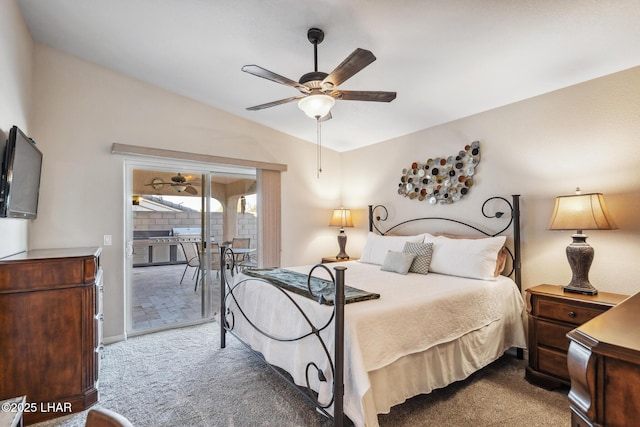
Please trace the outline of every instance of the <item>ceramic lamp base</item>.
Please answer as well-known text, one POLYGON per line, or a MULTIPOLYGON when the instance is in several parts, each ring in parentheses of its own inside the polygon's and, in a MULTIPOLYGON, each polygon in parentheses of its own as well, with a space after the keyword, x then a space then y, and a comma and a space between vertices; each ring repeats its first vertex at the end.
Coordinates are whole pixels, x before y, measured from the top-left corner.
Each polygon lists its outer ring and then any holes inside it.
POLYGON ((343 230, 340 230, 340 232, 337 237, 340 251, 336 256, 337 259, 349 259, 349 255, 347 255, 345 251, 347 239, 347 237, 343 230))
POLYGON ((597 289, 589 283, 588 275, 594 256, 594 249, 586 242, 587 236, 583 234, 572 234, 573 241, 566 249, 567 258, 571 268, 572 274, 572 278, 569 284, 562 289, 566 292, 577 293, 589 295, 594 295, 598 293, 597 289))

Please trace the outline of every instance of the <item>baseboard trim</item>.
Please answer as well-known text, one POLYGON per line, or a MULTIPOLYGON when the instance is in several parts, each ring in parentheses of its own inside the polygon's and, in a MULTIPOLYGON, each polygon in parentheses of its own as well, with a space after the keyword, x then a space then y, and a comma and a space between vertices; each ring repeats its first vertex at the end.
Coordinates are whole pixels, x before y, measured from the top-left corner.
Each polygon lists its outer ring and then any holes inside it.
POLYGON ((127 336, 124 334, 120 335, 117 335, 108 337, 104 337, 103 341, 105 345, 111 344, 117 342, 123 341, 126 340, 127 336))

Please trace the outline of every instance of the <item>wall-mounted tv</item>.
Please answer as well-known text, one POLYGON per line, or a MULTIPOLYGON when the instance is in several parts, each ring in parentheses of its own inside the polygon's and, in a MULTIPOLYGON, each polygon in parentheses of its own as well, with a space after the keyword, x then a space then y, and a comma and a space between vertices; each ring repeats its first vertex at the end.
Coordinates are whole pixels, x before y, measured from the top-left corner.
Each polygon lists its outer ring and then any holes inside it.
POLYGON ((26 136, 18 127, 13 126, 6 141, 3 153, 3 159, 0 180, 0 217, 34 219, 37 215, 38 201, 42 161, 42 154, 38 149, 34 141, 26 136))

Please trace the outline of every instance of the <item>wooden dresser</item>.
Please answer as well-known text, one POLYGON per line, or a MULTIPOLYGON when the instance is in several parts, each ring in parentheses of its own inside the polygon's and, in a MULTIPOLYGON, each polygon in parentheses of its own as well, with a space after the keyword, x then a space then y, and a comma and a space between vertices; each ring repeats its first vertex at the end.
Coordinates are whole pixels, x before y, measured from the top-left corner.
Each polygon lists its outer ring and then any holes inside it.
POLYGON ((571 341, 568 353, 568 363, 571 381, 569 396, 573 427, 584 426, 605 426, 612 427, 637 425, 640 421, 640 294, 636 294, 604 314, 586 323, 568 334, 571 341))
POLYGON ((0 260, 0 400, 25 395, 28 410, 24 414, 25 425, 83 410, 95 403, 98 399, 99 358, 102 344, 102 269, 100 263, 101 248, 73 248, 29 251, 0 260))
POLYGON ((561 286, 553 285, 539 285, 526 290, 527 297, 529 365, 526 369, 525 376, 528 381, 536 385, 550 389, 571 384, 567 364, 567 353, 569 345, 569 339, 565 336, 571 330, 608 310, 628 297, 624 295, 602 292, 593 296, 564 292, 561 286))

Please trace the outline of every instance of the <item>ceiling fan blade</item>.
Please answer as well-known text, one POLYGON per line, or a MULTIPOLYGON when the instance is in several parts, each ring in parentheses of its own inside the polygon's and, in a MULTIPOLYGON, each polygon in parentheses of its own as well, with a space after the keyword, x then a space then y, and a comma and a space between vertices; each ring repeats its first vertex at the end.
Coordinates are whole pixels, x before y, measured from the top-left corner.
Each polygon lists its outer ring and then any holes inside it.
POLYGON ((158 190, 162 188, 165 185, 173 185, 170 183, 164 182, 162 179, 158 178, 154 178, 151 183, 145 184, 143 185, 153 187, 154 190, 158 190))
POLYGON ((198 193, 196 188, 192 186, 187 186, 184 191, 193 195, 197 195, 198 193))
POLYGON ((335 98, 341 100, 367 101, 382 102, 390 102, 396 98, 396 92, 374 91, 346 91, 339 90, 333 91, 330 95, 335 98))
POLYGON ((287 103, 303 98, 305 96, 295 96, 297 97, 292 97, 271 102, 251 107, 248 107, 247 110, 253 111, 267 108, 287 103))
POLYGON ((367 50, 358 48, 330 73, 322 82, 322 84, 331 83, 334 88, 338 86, 377 59, 373 54, 373 53, 367 50))
POLYGON ((241 69, 245 72, 265 79, 279 83, 285 85, 293 87, 302 91, 309 89, 297 82, 272 72, 261 67, 256 65, 245 65, 241 69))

